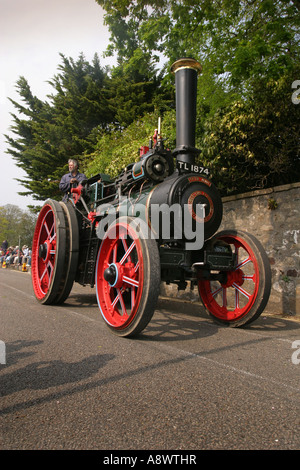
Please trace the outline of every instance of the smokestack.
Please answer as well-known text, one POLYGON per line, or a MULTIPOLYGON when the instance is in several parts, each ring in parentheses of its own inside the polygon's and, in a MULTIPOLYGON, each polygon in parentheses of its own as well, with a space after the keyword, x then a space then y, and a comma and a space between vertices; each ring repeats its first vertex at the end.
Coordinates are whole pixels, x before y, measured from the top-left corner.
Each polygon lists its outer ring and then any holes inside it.
POLYGON ((197 75, 201 72, 202 67, 195 59, 189 58, 181 58, 174 62, 170 70, 175 74, 176 100, 176 148, 173 153, 176 155, 177 160, 186 163, 191 164, 195 164, 195 156, 200 152, 195 147, 196 112, 197 84, 197 75))

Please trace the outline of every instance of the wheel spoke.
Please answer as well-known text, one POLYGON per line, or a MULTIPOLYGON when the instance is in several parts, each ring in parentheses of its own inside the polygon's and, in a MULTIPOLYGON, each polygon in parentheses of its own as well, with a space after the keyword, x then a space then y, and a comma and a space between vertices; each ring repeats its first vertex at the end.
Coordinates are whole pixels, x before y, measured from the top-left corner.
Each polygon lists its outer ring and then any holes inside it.
POLYGON ((49 230, 47 220, 45 220, 43 225, 47 233, 47 239, 48 239, 50 238, 51 230, 49 230))
POLYGON ((127 313, 125 303, 123 297, 123 295, 122 295, 124 291, 124 289, 117 289, 122 312, 122 315, 125 316, 125 315, 128 316, 127 313))
POLYGON ((53 275, 54 269, 54 265, 49 261, 47 267, 49 268, 48 275, 48 286, 49 288, 53 275))
POLYGON ((112 251, 113 255, 112 258, 112 262, 115 264, 117 260, 117 248, 115 245, 112 251))
POLYGON ((222 293, 223 303, 223 307, 227 307, 227 289, 223 288, 222 289, 222 293))
POLYGON ((52 224, 52 225, 50 229, 49 230, 48 223, 47 219, 46 218, 43 225, 46 231, 47 235, 46 239, 48 239, 51 243, 56 236, 55 227, 55 223, 53 219, 52 224), (51 235, 52 233, 53 231, 53 235, 51 235))
POLYGON ((48 271, 47 268, 47 266, 46 266, 42 274, 39 279, 40 280, 40 284, 41 283, 44 277, 48 271))
POLYGON ((48 262, 39 280, 40 281, 40 285, 43 291, 45 291, 45 293, 47 292, 50 286, 54 270, 54 266, 49 262, 48 262), (46 287, 46 291, 45 290, 46 287))
POLYGON ((128 248, 126 243, 124 239, 122 239, 122 242, 125 242, 125 247, 124 245, 125 250, 126 250, 124 255, 120 261, 120 265, 122 265, 128 257, 129 262, 131 262, 131 257, 129 256, 135 246, 135 242, 133 240, 132 242, 129 248, 128 248))
POLYGON ((136 280, 132 278, 126 277, 128 276, 123 276, 123 280, 124 282, 133 286, 138 287, 139 285, 139 281, 136 280))
POLYGON ((235 267, 235 270, 240 269, 242 267, 243 267, 250 262, 251 262, 251 260, 250 256, 244 260, 235 267))
POLYGON ((214 298, 218 293, 222 291, 223 287, 221 285, 219 288, 212 292, 211 293, 211 294, 214 298))
POLYGON ((132 287, 131 290, 131 310, 132 310, 135 304, 136 298, 136 292, 134 287, 132 287))
POLYGON ((239 290, 237 289, 235 289, 235 310, 238 310, 240 308, 239 305, 239 290))
POLYGON ((240 286, 235 283, 233 283, 233 286, 236 290, 237 291, 244 295, 247 299, 250 299, 251 295, 250 293, 249 293, 244 289, 240 286))
POLYGON ((120 302, 122 313, 127 315, 127 313, 123 297, 123 292, 124 294, 125 290, 123 287, 120 289, 116 289, 112 288, 112 289, 117 291, 117 294, 114 299, 111 305, 111 306, 114 310, 118 302, 120 302))
POLYGON ((49 240, 51 244, 53 241, 56 237, 56 233, 54 233, 52 237, 51 236, 49 240))
POLYGON ((120 292, 118 289, 117 294, 112 303, 111 302, 111 307, 114 308, 115 308, 115 307, 119 300, 120 296, 120 292))

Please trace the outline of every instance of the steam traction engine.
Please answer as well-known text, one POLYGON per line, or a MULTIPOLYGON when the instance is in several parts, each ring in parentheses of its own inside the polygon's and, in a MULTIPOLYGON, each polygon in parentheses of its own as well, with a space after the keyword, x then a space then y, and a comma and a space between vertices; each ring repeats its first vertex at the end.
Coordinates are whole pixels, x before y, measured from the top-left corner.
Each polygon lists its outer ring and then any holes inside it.
POLYGON ((177 284, 179 289, 185 289, 188 283, 198 287, 200 297, 208 313, 218 322, 228 326, 239 327, 253 322, 263 311, 269 298, 271 281, 270 267, 265 251, 257 239, 249 233, 233 230, 217 232, 222 220, 222 202, 218 191, 208 176, 206 169, 195 165, 195 157, 199 152, 195 147, 197 74, 202 70, 200 64, 193 59, 178 59, 171 68, 175 75, 176 95, 176 149, 172 152, 165 150, 159 128, 148 147, 143 147, 140 160, 127 166, 117 178, 113 179, 106 175, 98 174, 72 189, 67 203, 48 199, 44 204, 37 219, 32 248, 32 282, 35 295, 40 304, 61 304, 67 299, 74 282, 95 287, 99 309, 109 329, 120 336, 133 336, 142 331, 150 321, 156 307, 161 281, 177 284), (196 249, 181 227, 181 237, 175 237, 175 231, 184 223, 183 219, 163 209, 160 213, 161 225, 170 227, 169 232, 153 226, 153 207, 165 207, 187 208, 190 215, 192 233, 196 233, 197 224, 202 227, 203 241, 196 249), (202 210, 199 216, 199 206, 202 210))

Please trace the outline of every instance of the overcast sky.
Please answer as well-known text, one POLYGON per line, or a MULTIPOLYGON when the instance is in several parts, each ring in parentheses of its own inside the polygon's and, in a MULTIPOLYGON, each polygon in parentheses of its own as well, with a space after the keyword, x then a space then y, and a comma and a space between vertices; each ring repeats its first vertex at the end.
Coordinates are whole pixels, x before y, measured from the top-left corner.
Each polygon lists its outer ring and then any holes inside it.
POLYGON ((13 123, 10 113, 16 111, 7 98, 8 96, 20 103, 20 98, 15 88, 16 82, 20 76, 24 76, 27 80, 34 95, 43 100, 54 90, 46 82, 56 74, 58 65, 61 61, 59 53, 76 60, 81 52, 90 63, 95 53, 99 54, 101 66, 112 64, 112 59, 103 59, 102 55, 109 43, 109 33, 107 27, 103 25, 103 9, 93 0, 0 0, 0 145, 1 169, 0 192, 0 206, 8 204, 15 204, 25 211, 27 204, 38 203, 29 197, 19 196, 16 192, 26 190, 13 178, 23 178, 26 174, 15 165, 14 161, 10 155, 5 153, 7 146, 3 134, 9 133, 9 126, 13 123))

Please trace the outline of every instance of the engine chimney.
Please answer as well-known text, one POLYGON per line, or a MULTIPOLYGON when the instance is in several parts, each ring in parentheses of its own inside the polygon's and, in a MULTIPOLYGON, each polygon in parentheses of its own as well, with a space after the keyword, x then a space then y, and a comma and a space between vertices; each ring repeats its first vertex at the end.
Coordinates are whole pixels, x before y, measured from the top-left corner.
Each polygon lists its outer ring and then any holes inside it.
POLYGON ((174 62, 170 70, 175 74, 176 100, 176 148, 173 153, 176 155, 177 160, 186 163, 191 164, 195 164, 195 156, 200 152, 195 147, 196 110, 197 86, 197 75, 202 71, 202 66, 195 59, 189 58, 181 58, 174 62))

